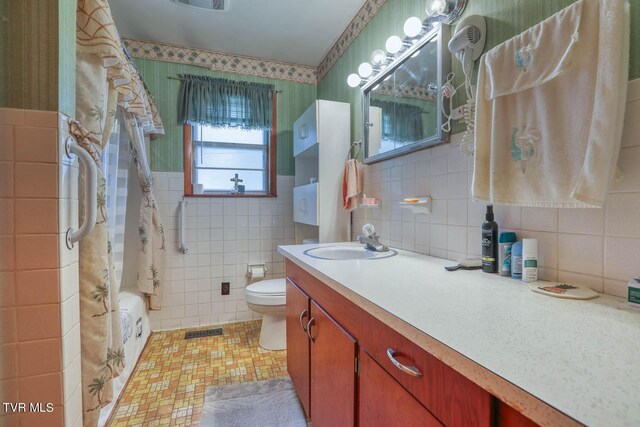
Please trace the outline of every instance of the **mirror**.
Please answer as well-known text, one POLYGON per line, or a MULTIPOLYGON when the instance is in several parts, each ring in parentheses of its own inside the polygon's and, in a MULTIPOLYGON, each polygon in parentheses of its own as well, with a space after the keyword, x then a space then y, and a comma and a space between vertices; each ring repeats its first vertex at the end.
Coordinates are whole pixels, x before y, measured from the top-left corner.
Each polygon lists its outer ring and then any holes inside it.
POLYGON ((448 134, 442 131, 441 126, 443 122, 441 89, 450 70, 450 53, 447 47, 449 36, 449 26, 442 23, 405 51, 384 70, 362 87, 363 119, 363 134, 365 150, 365 163, 372 163, 449 141, 448 134))

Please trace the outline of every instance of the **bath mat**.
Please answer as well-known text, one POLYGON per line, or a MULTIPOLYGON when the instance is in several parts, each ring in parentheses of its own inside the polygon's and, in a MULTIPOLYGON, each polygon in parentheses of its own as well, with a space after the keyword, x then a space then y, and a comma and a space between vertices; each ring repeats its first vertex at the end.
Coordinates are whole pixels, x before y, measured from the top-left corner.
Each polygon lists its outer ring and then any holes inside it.
POLYGON ((216 328, 214 329, 200 330, 187 332, 185 335, 185 339, 190 339, 203 337, 216 336, 223 335, 223 329, 221 328, 216 328))
POLYGON ((217 387, 213 386, 207 388, 199 426, 206 427, 307 427, 306 418, 289 377, 265 381, 244 383, 217 387))

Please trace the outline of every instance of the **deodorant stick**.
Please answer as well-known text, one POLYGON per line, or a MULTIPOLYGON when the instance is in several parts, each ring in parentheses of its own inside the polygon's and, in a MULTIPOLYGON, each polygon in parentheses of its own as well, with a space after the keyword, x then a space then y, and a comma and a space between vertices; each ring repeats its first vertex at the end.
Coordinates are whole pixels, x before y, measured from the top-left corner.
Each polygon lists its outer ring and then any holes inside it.
POLYGON ((537 239, 523 239, 522 254, 522 280, 525 282, 534 282, 538 280, 538 267, 537 244, 537 239))
POLYGON ((512 232, 501 232, 499 238, 499 274, 502 276, 511 276, 512 272, 512 246, 517 240, 516 233, 512 232))

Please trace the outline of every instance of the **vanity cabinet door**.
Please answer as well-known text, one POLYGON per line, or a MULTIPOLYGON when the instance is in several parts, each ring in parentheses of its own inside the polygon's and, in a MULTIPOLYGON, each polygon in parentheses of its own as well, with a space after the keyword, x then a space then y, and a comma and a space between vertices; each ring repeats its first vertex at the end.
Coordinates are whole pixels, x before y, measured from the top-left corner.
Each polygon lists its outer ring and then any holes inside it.
POLYGON ((495 411, 496 413, 496 421, 493 425, 500 427, 537 427, 538 425, 522 414, 506 404, 496 399, 495 411))
POLYGON ((299 186, 293 188, 293 218, 294 222, 301 223, 305 223, 305 213, 307 209, 305 199, 305 186, 299 186))
POLYGON ((306 224, 315 226, 319 225, 318 218, 318 189, 319 183, 312 183, 302 186, 294 187, 294 222, 306 224))
POLYGON ((424 427, 441 426, 443 425, 406 390, 399 384, 367 354, 361 350, 360 354, 359 413, 359 425, 368 427, 383 426, 424 427))
POLYGON ((311 341, 311 405, 313 413, 312 422, 314 427, 355 426, 356 378, 356 358, 357 354, 356 341, 313 301, 311 301, 311 317, 308 330, 311 341))
POLYGON ((306 332, 306 325, 310 317, 310 298, 287 278, 286 287, 286 329, 287 351, 287 370, 301 402, 307 417, 310 417, 310 342, 306 332))

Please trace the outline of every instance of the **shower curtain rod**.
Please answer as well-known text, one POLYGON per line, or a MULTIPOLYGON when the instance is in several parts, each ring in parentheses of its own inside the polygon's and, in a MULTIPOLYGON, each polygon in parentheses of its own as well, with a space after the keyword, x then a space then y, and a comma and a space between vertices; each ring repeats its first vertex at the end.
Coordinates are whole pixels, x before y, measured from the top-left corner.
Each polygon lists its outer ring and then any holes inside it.
MULTIPOLYGON (((179 80, 181 81, 185 79, 179 77, 173 76, 167 76, 168 79, 179 80)), ((276 93, 282 93, 282 90, 275 90, 276 93)))

